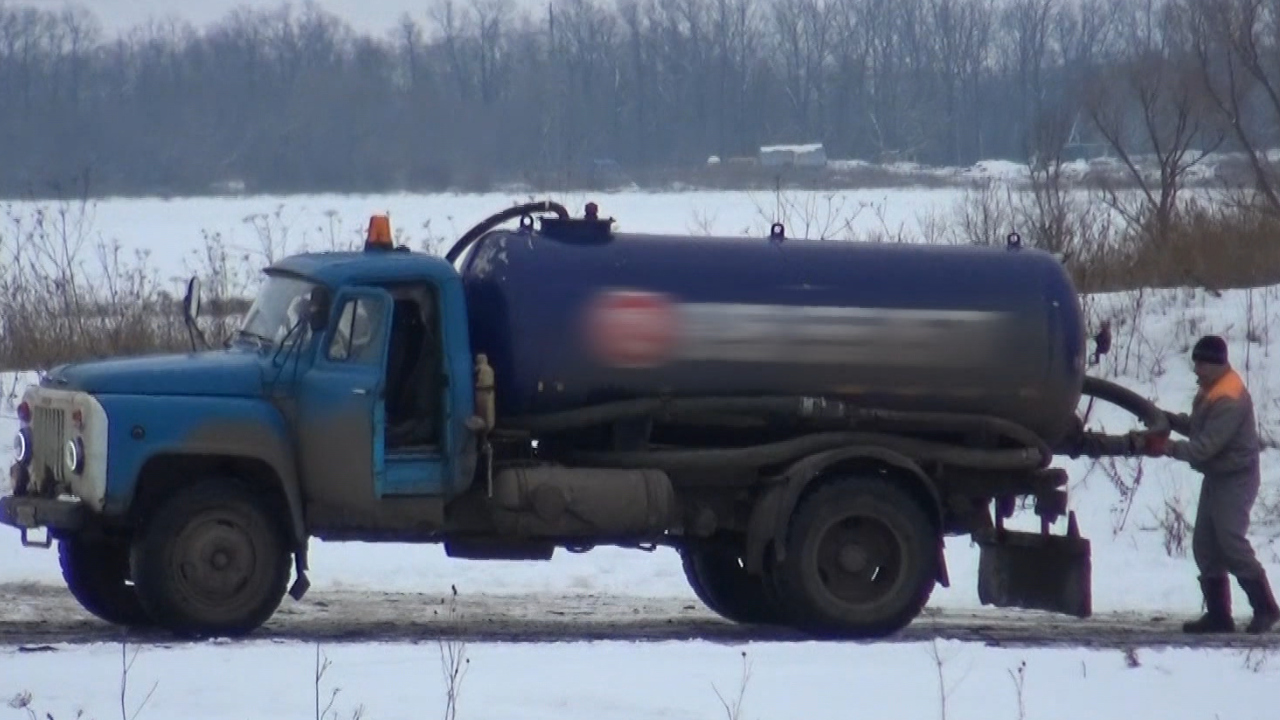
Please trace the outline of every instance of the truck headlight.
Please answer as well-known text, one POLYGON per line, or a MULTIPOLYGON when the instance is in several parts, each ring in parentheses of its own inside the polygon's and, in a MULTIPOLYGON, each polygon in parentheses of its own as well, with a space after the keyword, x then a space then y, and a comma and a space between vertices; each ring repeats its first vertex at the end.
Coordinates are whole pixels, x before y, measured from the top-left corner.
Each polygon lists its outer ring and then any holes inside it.
POLYGON ((83 441, 77 437, 67 442, 65 452, 65 461, 68 470, 76 474, 81 474, 84 468, 84 450, 83 441))
POLYGON ((14 438, 14 453, 16 461, 21 464, 26 465, 31 461, 33 452, 33 446, 31 440, 31 430, 27 427, 21 427, 14 438))

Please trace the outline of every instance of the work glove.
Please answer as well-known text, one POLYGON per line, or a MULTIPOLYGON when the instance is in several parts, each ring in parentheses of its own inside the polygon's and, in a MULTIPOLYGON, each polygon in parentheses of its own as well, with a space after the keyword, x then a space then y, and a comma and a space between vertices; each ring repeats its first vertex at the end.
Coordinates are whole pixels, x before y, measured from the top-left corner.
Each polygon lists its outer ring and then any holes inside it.
POLYGON ((1146 431, 1132 431, 1128 434, 1130 451, 1136 455, 1140 454, 1150 457, 1159 457, 1165 455, 1168 441, 1168 433, 1153 433, 1146 431))

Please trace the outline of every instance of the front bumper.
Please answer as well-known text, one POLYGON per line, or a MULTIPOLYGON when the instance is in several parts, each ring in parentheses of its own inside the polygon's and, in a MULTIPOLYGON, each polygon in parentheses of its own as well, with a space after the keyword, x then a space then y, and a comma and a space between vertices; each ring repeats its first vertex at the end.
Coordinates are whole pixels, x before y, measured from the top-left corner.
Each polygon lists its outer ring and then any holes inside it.
POLYGON ((85 523, 86 508, 80 502, 48 498, 10 496, 0 497, 0 523, 24 530, 44 527, 61 531, 73 531, 82 528, 85 523))
MULTIPOLYGON (((0 523, 17 528, 22 531, 22 541, 24 545, 41 545, 47 547, 50 542, 29 542, 28 531, 37 528, 47 528, 50 532, 50 537, 57 533, 75 531, 83 527, 85 523, 87 508, 77 501, 14 495, 0 496, 0 523)), ((15 465, 10 471, 11 478, 17 480, 25 469, 15 465)))

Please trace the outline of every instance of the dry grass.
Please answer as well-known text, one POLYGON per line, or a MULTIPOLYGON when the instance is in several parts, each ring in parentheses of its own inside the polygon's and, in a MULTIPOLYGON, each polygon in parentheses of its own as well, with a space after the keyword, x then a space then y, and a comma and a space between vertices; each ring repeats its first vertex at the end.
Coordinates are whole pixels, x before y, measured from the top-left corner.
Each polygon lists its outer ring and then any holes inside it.
MULTIPOLYGON (((229 339, 257 289, 261 268, 294 253, 319 250, 351 250, 361 246, 364 228, 343 228, 332 212, 319 227, 302 227, 286 214, 284 206, 242 218, 252 238, 249 246, 234 246, 219 233, 201 232, 202 241, 180 275, 162 273, 147 251, 126 251, 119 239, 103 237, 95 227, 96 202, 86 197, 59 200, 20 214, 10 206, 0 212, 0 370, 45 370, 61 363, 118 356, 190 350, 192 345, 182 314, 182 297, 188 277, 200 277, 204 300, 199 322, 202 333, 216 347, 229 339)), ((439 254, 449 239, 436 232, 428 222, 411 235, 398 228, 394 242, 439 254)))
POLYGON ((1104 259, 1090 267, 1092 281, 1084 289, 1091 291, 1109 291, 1148 288, 1192 287, 1219 290, 1259 287, 1280 283, 1280 218, 1250 204, 1228 201, 1211 203, 1201 198, 1185 201, 1165 235, 1157 234, 1147 222, 1128 228, 1104 259))
POLYGON ((1127 201, 1112 191, 1090 190, 1066 184, 1054 170, 1033 171, 1030 189, 1017 191, 1005 182, 990 181, 969 192, 941 232, 924 232, 926 241, 942 241, 984 245, 1003 243, 1010 232, 1016 231, 1027 245, 1061 255, 1081 293, 1101 293, 1145 289, 1186 287, 1219 290, 1266 286, 1280 283, 1280 219, 1241 193, 1207 193, 1184 196, 1165 232, 1157 232, 1153 213, 1139 203, 1125 208, 1127 201))
MULTIPOLYGON (((753 195, 756 217, 736 232, 759 236, 774 220, 784 223, 788 237, 885 243, 1001 245, 1015 232, 1024 244, 1061 256, 1082 294, 1188 287, 1221 290, 1280 284, 1280 218, 1254 199, 1249 191, 1207 188, 1181 194, 1167 225, 1157 222, 1155 210, 1142 196, 1108 187, 1093 187, 1068 178, 1061 163, 1030 167, 1028 182, 993 179, 967 181, 963 199, 949 211, 919 214, 913 226, 888 223, 886 208, 875 203, 850 200, 837 190, 805 194, 778 184, 753 195)), ((715 217, 698 215, 689 231, 709 235, 715 217)))
MULTIPOLYGON (((182 318, 180 289, 184 278, 162 277, 146 252, 125 252, 120 241, 102 238, 93 229, 93 203, 82 199, 39 208, 27 216, 8 211, 0 228, 0 365, 0 370, 47 369, 60 363, 88 359, 189 349, 191 344, 182 318)), ((217 237, 207 237, 198 274, 205 287, 205 317, 202 322, 206 335, 225 338, 235 315, 247 307, 242 284, 232 284, 245 274, 244 266, 217 237)))

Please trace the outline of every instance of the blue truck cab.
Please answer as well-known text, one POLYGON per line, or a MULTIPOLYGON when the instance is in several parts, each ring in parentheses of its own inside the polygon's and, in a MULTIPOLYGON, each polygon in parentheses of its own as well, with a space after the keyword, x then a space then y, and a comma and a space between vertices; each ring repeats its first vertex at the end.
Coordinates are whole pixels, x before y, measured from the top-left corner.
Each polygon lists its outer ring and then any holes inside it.
MULTIPOLYGON (((0 500, 0 519, 21 529, 27 544, 31 528, 48 528, 43 545, 58 538, 61 564, 70 589, 87 609, 115 623, 157 623, 179 630, 230 633, 249 630, 267 620, 282 599, 294 556, 298 575, 294 596, 304 593, 307 537, 428 537, 441 530, 444 502, 467 491, 474 477, 477 452, 473 365, 461 279, 452 265, 439 257, 393 249, 384 218, 375 218, 365 251, 296 255, 266 268, 261 288, 228 347, 198 352, 102 360, 55 367, 20 399, 16 463, 9 469, 15 493, 0 500)), ((198 282, 187 300, 198 312, 198 282)))

